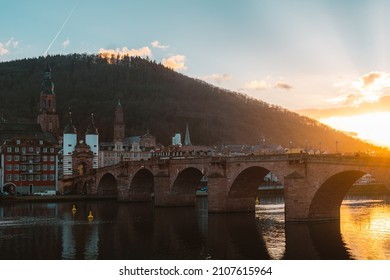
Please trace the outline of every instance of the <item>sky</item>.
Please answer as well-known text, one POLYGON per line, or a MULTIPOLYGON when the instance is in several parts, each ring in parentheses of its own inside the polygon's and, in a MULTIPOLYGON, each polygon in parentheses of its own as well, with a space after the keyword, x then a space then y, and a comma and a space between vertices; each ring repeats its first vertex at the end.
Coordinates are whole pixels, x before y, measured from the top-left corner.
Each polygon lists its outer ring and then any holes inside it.
MULTIPOLYGON (((350 125, 358 120, 353 117, 365 114, 390 112, 390 106, 383 106, 390 87, 390 1, 364 0, 317 0, 212 0, 141 0, 113 0, 109 1, 91 0, 0 0, 0 61, 42 56, 47 54, 92 53, 114 53, 136 55, 147 57, 188 76, 204 80, 211 84, 247 95, 318 119, 339 129, 356 132, 363 138, 362 133, 350 125), (343 126, 337 117, 350 119, 350 123, 343 126)), ((390 136, 383 143, 390 146, 390 136)), ((379 120, 384 121, 382 114, 379 120)))

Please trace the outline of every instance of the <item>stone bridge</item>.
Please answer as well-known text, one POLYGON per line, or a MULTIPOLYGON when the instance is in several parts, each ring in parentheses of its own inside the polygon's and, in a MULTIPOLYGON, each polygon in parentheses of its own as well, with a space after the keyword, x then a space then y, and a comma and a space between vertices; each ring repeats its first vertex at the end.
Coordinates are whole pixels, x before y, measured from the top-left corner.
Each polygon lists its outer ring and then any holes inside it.
POLYGON ((288 154, 278 155, 234 157, 218 157, 153 160, 133 162, 123 162, 117 165, 97 169, 94 174, 74 178, 73 183, 78 190, 82 189, 85 193, 103 195, 117 195, 119 201, 150 201, 154 199, 155 206, 185 206, 194 205, 196 200, 196 189, 203 175, 208 178, 208 212, 255 211, 255 198, 259 195, 258 187, 266 175, 271 172, 277 176, 284 186, 285 214, 285 221, 303 221, 340 219, 340 206, 349 188, 360 178, 366 174, 371 174, 380 182, 390 188, 390 158, 359 156, 288 154))

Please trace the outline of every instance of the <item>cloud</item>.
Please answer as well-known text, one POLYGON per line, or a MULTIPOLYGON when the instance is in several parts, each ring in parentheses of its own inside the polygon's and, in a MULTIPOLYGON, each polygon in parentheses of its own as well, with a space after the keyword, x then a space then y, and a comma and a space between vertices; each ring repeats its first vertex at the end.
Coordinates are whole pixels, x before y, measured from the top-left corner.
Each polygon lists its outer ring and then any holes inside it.
POLYGON ((245 83, 244 87, 245 89, 256 90, 263 90, 268 89, 272 87, 267 81, 263 80, 253 80, 253 81, 246 83, 245 83))
POLYGON ((292 89, 292 86, 291 85, 281 81, 273 82, 268 79, 266 80, 254 80, 250 82, 244 84, 244 89, 255 90, 259 91, 269 89, 279 89, 288 90, 292 89))
POLYGON ((67 39, 62 43, 63 48, 65 48, 69 46, 70 45, 70 41, 71 40, 67 39))
POLYGON ((158 48, 164 50, 168 49, 169 47, 169 45, 161 45, 159 41, 155 40, 156 41, 151 42, 152 47, 154 48, 158 48))
POLYGON ((163 58, 161 63, 165 66, 165 67, 170 68, 176 71, 181 70, 186 70, 187 68, 185 65, 185 59, 186 59, 184 55, 174 55, 168 58, 163 58))
POLYGON ((103 57, 108 58, 112 56, 113 55, 118 56, 118 54, 121 59, 125 56, 136 57, 134 56, 144 57, 144 58, 153 56, 152 55, 152 53, 149 47, 146 46, 138 49, 129 49, 126 47, 121 48, 123 49, 118 48, 114 49, 108 49, 100 48, 99 51, 99 55, 103 57))
POLYGON ((382 74, 378 72, 370 72, 370 73, 363 75, 361 78, 363 82, 364 86, 367 86, 365 87, 372 85, 376 80, 382 76, 382 74))
POLYGON ((229 74, 225 74, 226 73, 222 74, 213 74, 209 76, 206 76, 200 79, 211 81, 213 81, 217 83, 220 83, 224 81, 227 81, 231 80, 231 76, 229 74))
POLYGON ((0 41, 0 55, 5 55, 9 53, 9 50, 5 47, 7 46, 3 45, 0 41))
POLYGON ((7 41, 8 42, 2 43, 0 41, 0 55, 5 55, 9 53, 10 52, 10 48, 14 48, 14 49, 18 47, 19 45, 19 41, 15 40, 12 36, 12 38, 7 41))
POLYGON ((359 106, 363 103, 374 103, 379 101, 381 97, 389 95, 390 85, 390 73, 374 71, 368 73, 363 75, 355 80, 351 81, 345 81, 335 84, 334 86, 339 89, 340 95, 334 98, 327 100, 329 103, 336 104, 343 106, 359 106))
POLYGON ((276 88, 288 90, 292 89, 292 86, 284 82, 278 81, 280 82, 278 82, 273 86, 276 88))

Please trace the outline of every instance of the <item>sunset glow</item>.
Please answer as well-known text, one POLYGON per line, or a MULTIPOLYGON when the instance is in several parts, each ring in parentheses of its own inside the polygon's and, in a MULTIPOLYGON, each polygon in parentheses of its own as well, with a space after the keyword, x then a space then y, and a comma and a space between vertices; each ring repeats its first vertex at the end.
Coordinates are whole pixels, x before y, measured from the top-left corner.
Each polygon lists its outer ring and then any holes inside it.
POLYGON ((336 129, 341 130, 347 132, 356 132, 358 137, 364 140, 377 145, 390 147, 390 134, 387 129, 390 125, 390 112, 378 112, 376 113, 371 113, 359 115, 351 116, 337 116, 328 118, 320 119, 321 122, 330 126, 336 129))

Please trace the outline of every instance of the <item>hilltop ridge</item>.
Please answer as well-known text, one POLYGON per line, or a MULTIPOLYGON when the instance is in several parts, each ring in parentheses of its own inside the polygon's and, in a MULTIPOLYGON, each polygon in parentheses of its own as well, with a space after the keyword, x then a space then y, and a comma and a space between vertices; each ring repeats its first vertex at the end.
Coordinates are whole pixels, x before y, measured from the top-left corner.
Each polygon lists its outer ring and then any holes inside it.
POLYGON ((68 107, 72 110, 73 121, 80 133, 84 133, 88 124, 90 113, 94 113, 96 126, 99 130, 101 141, 111 141, 113 132, 114 110, 119 98, 123 107, 126 126, 126 135, 140 135, 149 130, 163 145, 169 145, 172 136, 177 132, 183 133, 188 122, 193 144, 219 145, 224 144, 260 144, 260 139, 264 138, 267 144, 279 144, 285 147, 311 147, 334 152, 336 140, 340 151, 346 152, 374 150, 381 151, 379 147, 374 146, 335 130, 314 120, 277 106, 241 94, 216 87, 198 79, 191 78, 167 68, 153 61, 136 57, 114 58, 103 58, 97 55, 71 54, 25 59, 0 63, 0 117, 7 121, 35 121, 40 90, 46 59, 50 62, 57 101, 57 108, 62 128, 66 122, 68 107))

